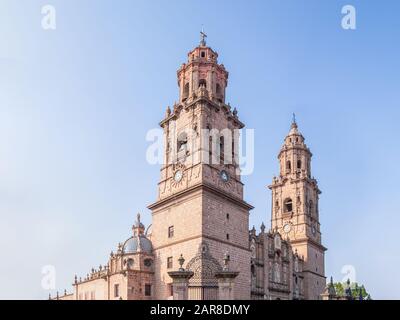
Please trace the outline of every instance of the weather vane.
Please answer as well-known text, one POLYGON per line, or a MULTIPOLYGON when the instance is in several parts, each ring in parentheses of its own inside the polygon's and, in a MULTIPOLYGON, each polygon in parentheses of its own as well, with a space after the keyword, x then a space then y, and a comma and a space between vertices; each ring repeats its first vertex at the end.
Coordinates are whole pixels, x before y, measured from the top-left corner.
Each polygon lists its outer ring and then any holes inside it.
POLYGON ((200 33, 201 37, 201 41, 200 42, 201 46, 206 46, 206 42, 205 38, 207 38, 207 35, 205 34, 203 26, 202 25, 202 29, 200 33))
POLYGON ((293 122, 295 125, 296 121, 296 116, 294 112, 293 114, 293 122))

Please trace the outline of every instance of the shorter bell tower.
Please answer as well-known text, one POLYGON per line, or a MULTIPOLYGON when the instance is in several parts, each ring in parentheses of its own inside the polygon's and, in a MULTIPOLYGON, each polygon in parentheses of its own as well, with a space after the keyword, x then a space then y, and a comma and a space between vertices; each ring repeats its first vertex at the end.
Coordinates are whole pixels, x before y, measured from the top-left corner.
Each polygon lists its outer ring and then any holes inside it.
POLYGON ((280 233, 284 239, 288 239, 291 243, 293 250, 297 250, 298 254, 304 258, 305 262, 304 268, 305 282, 305 298, 315 300, 319 298, 325 287, 324 254, 326 249, 321 242, 321 237, 319 217, 319 209, 318 204, 320 191, 318 187, 317 182, 311 175, 311 160, 312 154, 305 142, 303 135, 299 131, 294 116, 289 133, 285 138, 284 143, 279 153, 278 157, 280 165, 280 172, 279 177, 274 177, 272 183, 269 187, 272 192, 272 201, 271 224, 272 230, 280 233))

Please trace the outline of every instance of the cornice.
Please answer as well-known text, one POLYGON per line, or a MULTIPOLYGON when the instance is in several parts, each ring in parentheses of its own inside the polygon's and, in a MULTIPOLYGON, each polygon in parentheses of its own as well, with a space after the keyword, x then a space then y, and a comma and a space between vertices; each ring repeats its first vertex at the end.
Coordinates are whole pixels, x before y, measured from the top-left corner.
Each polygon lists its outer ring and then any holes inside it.
POLYGON ((176 201, 178 198, 193 192, 201 190, 205 190, 222 197, 226 199, 247 210, 251 210, 255 208, 243 200, 236 197, 228 194, 222 190, 211 185, 206 183, 200 183, 181 191, 177 192, 177 193, 155 202, 146 207, 149 209, 154 210, 158 208, 163 205, 165 205, 172 201, 176 201))
POLYGON ((327 248, 325 247, 321 244, 309 238, 305 238, 307 239, 290 240, 290 243, 293 244, 298 244, 305 243, 305 244, 309 243, 320 249, 324 250, 322 251, 327 251, 327 248))
MULTIPOLYGON (((197 98, 189 103, 185 104, 179 104, 180 107, 184 109, 188 109, 195 106, 196 105, 200 102, 205 102, 213 107, 218 111, 222 110, 221 109, 221 108, 225 109, 225 111, 229 120, 233 122, 241 129, 245 127, 244 123, 241 122, 238 118, 238 117, 233 115, 230 110, 228 105, 223 104, 213 101, 206 96, 198 96, 197 98)), ((163 128, 164 124, 175 118, 177 118, 177 113, 174 111, 167 117, 162 120, 159 124, 163 128)))

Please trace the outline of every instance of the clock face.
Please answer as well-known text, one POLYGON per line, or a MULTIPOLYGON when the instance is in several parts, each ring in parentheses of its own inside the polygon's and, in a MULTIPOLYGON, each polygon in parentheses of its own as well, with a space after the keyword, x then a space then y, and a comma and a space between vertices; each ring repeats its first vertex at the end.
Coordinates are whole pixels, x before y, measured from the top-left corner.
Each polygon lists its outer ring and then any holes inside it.
POLYGON ((183 174, 181 170, 177 170, 174 175, 174 180, 177 182, 181 181, 181 180, 183 176, 183 174))
POLYGON ((229 177, 228 173, 224 170, 222 170, 220 174, 220 176, 222 180, 222 181, 227 182, 229 181, 229 177))
POLYGON ((288 223, 284 225, 283 230, 285 233, 289 233, 291 230, 291 224, 288 223))

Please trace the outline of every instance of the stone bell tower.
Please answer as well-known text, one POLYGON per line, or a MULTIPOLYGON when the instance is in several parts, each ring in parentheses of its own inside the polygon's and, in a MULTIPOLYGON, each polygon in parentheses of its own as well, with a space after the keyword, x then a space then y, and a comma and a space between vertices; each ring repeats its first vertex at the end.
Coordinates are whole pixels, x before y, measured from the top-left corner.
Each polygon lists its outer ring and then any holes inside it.
POLYGON ((237 110, 225 103, 228 73, 223 65, 218 63, 218 54, 205 43, 206 34, 202 33, 201 41, 199 45, 188 53, 188 59, 177 72, 179 91, 179 100, 172 108, 168 107, 164 117, 160 124, 164 132, 164 160, 158 185, 158 196, 156 202, 148 207, 153 211, 152 240, 155 256, 155 289, 156 299, 166 299, 172 296, 170 272, 178 269, 178 258, 182 255, 187 263, 183 267, 194 273, 189 283, 188 299, 215 299, 218 293, 216 274, 221 271, 224 254, 228 253, 232 262, 229 268, 240 273, 235 280, 235 299, 250 299, 250 255, 248 240, 249 210, 253 208, 243 200, 243 190, 237 158, 238 150, 238 130, 244 127, 237 114, 237 110))
POLYGON ((317 182, 311 175, 311 159, 312 155, 308 147, 304 142, 304 138, 300 131, 294 118, 289 133, 285 138, 284 143, 279 153, 278 157, 280 165, 280 173, 279 177, 274 177, 272 184, 268 187, 272 190, 272 203, 271 222, 272 230, 278 231, 285 239, 289 239, 294 250, 298 252, 299 256, 303 256, 305 261, 304 269, 305 299, 319 299, 325 287, 324 254, 326 249, 321 243, 321 238, 318 203, 320 191, 318 187, 317 182))

